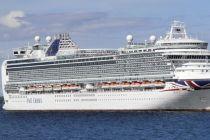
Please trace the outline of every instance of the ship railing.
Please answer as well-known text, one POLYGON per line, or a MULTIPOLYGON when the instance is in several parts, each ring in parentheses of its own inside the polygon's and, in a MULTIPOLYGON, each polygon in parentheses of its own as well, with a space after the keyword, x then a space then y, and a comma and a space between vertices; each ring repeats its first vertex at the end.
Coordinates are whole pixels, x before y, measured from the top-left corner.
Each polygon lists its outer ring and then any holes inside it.
POLYGON ((210 52, 206 53, 208 52, 166 52, 162 54, 165 55, 210 55, 210 52))
POLYGON ((117 81, 124 81, 141 80, 158 80, 171 79, 173 77, 173 73, 169 73, 167 74, 151 75, 138 75, 128 76, 114 77, 110 77, 90 78, 73 79, 55 80, 51 80, 35 81, 19 82, 9 82, 6 84, 11 85, 15 84, 20 85, 37 84, 44 84, 59 83, 63 84, 64 83, 85 83, 96 82, 117 81))

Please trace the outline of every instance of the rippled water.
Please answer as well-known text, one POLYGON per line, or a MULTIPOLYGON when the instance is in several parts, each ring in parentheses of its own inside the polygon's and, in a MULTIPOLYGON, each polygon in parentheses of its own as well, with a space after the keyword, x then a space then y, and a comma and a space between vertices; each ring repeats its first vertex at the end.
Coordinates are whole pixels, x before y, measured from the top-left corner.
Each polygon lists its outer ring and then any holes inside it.
POLYGON ((7 112, 1 109, 0 112, 0 139, 12 139, 10 140, 19 139, 24 140, 37 139, 85 139, 118 139, 122 140, 157 139, 177 139, 175 140, 184 139, 203 139, 210 140, 210 112, 7 112))

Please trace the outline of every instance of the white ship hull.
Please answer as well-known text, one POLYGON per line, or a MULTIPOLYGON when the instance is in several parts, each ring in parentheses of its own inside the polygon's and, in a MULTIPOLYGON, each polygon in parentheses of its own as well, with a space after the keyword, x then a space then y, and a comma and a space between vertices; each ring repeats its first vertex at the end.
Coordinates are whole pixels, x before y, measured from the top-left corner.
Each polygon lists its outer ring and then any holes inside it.
POLYGON ((189 91, 185 90, 169 91, 140 91, 120 92, 116 92, 86 93, 88 92, 80 93, 75 93, 43 94, 26 95, 14 94, 9 95, 5 96, 5 103, 3 107, 5 110, 26 111, 47 111, 53 110, 57 111, 61 110, 78 111, 97 111, 102 110, 100 111, 113 110, 210 110, 210 89, 205 90, 199 90, 189 91))

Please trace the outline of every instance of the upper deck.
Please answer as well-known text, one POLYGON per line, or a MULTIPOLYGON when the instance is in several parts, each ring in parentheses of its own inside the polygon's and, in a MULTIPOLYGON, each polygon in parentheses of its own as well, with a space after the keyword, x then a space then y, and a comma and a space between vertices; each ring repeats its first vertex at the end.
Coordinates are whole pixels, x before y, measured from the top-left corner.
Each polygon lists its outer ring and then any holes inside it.
POLYGON ((158 39, 153 35, 148 39, 150 40, 143 43, 134 43, 132 35, 127 35, 127 44, 125 47, 117 49, 80 49, 74 41, 70 38, 69 34, 63 33, 65 34, 59 34, 54 36, 54 38, 47 36, 46 39, 46 44, 40 44, 40 37, 36 35, 34 45, 22 48, 16 49, 12 52, 16 58, 7 62, 9 63, 17 63, 37 61, 55 60, 62 59, 70 59, 87 57, 91 57, 106 56, 123 54, 132 53, 139 53, 155 51, 162 50, 170 50, 166 52, 169 52, 176 49, 192 50, 193 49, 197 50, 199 49, 206 50, 208 45, 206 42, 201 40, 190 38, 187 34, 185 27, 183 23, 178 21, 173 21, 171 26, 169 32, 166 33, 165 37, 159 37, 158 39))

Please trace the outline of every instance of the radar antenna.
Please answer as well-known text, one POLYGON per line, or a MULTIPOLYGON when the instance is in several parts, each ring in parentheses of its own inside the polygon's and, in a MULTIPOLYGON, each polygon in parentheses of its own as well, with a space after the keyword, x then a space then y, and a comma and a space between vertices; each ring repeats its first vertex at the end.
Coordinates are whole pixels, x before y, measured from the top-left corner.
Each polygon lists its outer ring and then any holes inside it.
POLYGON ((170 32, 168 32, 165 38, 166 39, 182 39, 186 38, 184 39, 188 38, 185 27, 184 23, 179 21, 173 21, 172 26, 171 24, 170 32))

